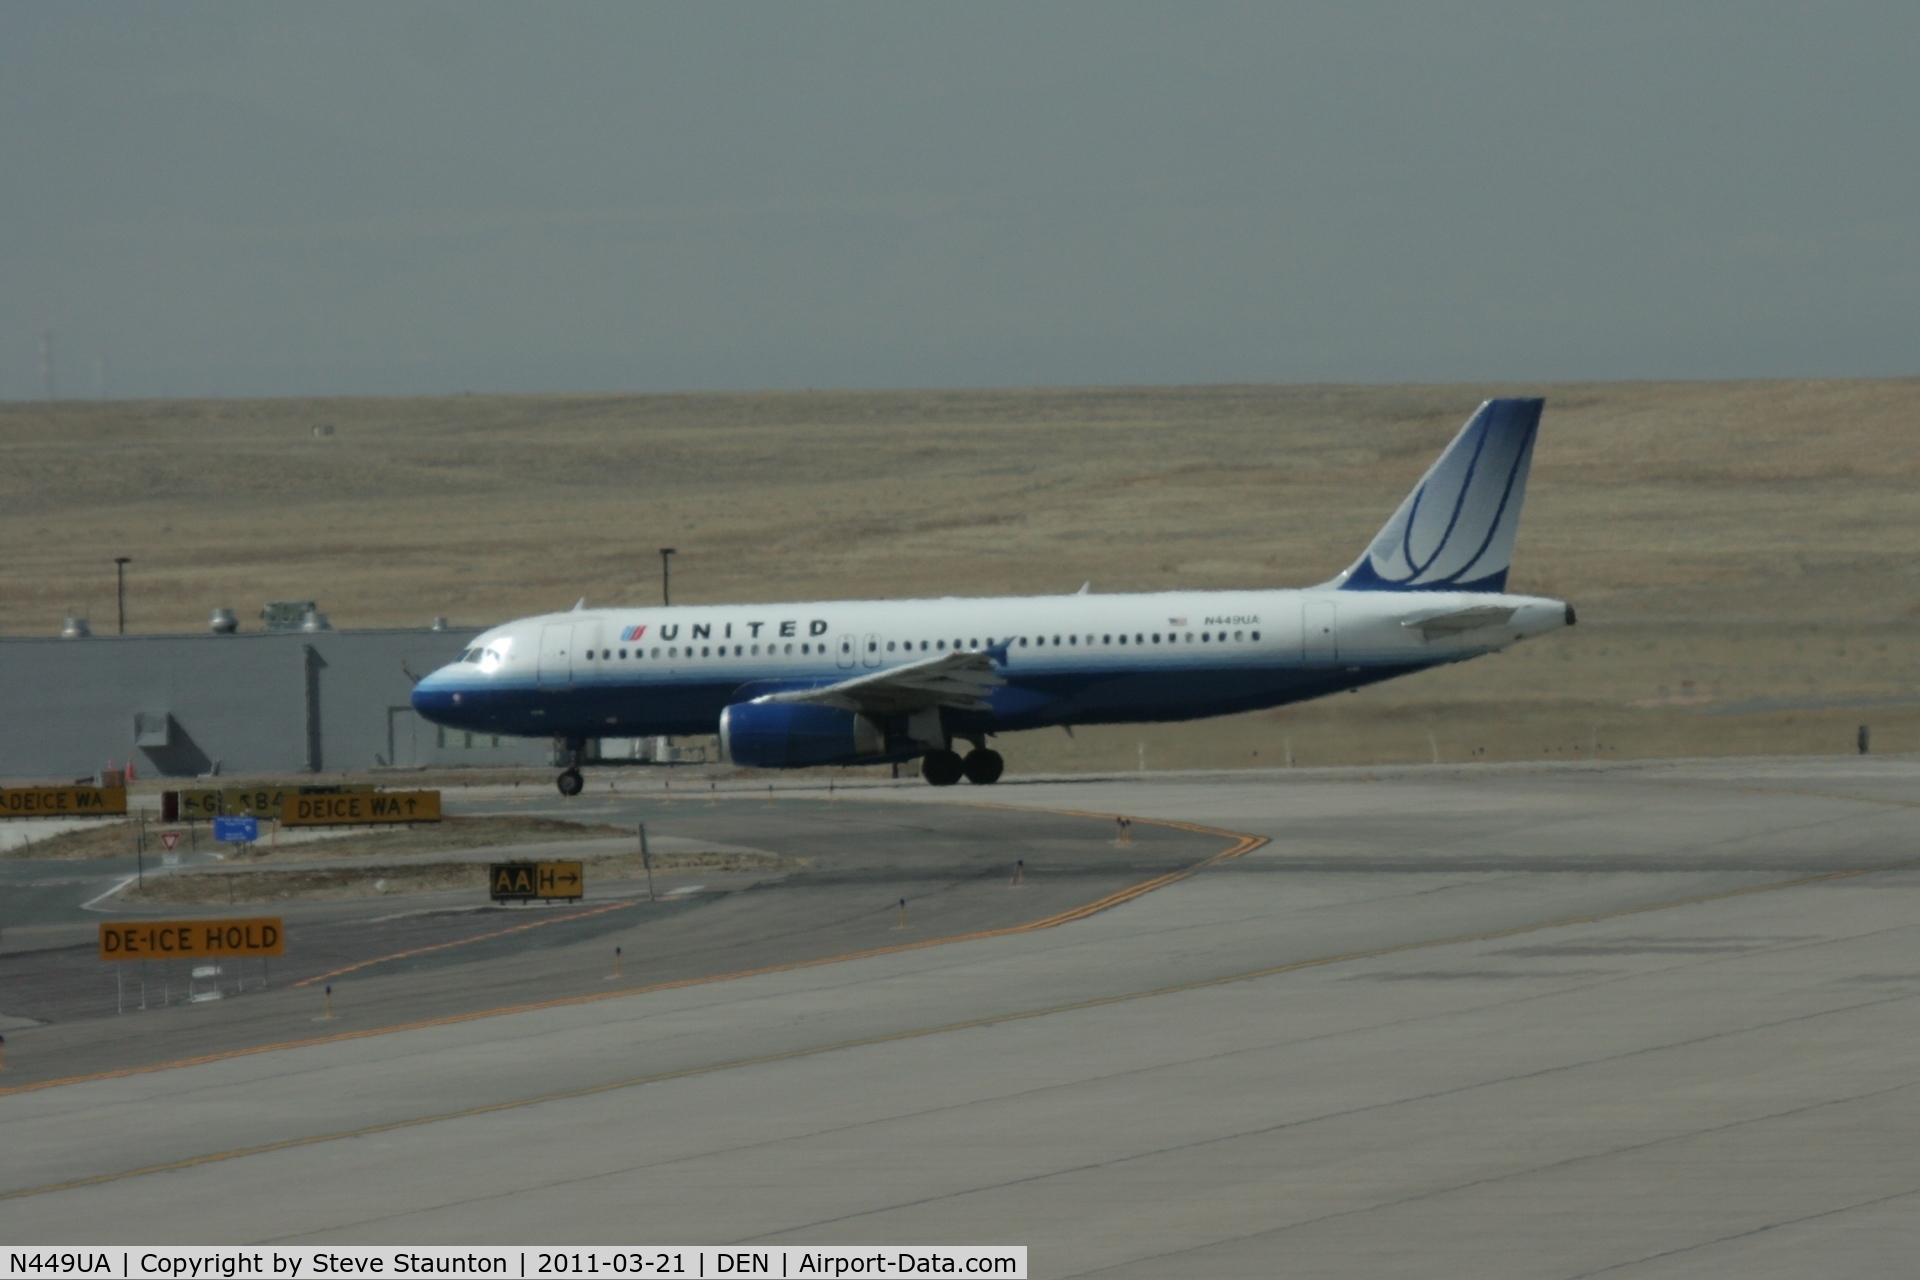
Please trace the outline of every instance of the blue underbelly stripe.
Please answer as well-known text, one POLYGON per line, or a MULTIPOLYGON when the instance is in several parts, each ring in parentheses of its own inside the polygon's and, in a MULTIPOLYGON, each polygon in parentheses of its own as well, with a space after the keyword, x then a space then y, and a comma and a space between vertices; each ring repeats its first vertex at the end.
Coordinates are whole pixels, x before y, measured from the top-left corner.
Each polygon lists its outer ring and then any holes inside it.
MULTIPOLYGON (((1116 669, 1111 667, 1022 672, 987 700, 996 707, 991 713, 945 713, 949 725, 971 731, 1009 730, 1047 725, 1144 722, 1210 717, 1283 705, 1398 676, 1434 663, 1403 663, 1312 668, 1290 663, 1282 665, 1193 666, 1116 669)), ((454 728, 522 736, 620 737, 716 733, 720 710, 741 698, 742 685, 771 678, 763 673, 745 671, 728 679, 655 677, 638 680, 582 681, 567 689, 541 689, 528 679, 509 683, 479 678, 469 684, 416 689, 414 706, 431 720, 454 728)), ((844 672, 812 676, 788 671, 778 674, 781 685, 826 685, 847 678, 844 672)))

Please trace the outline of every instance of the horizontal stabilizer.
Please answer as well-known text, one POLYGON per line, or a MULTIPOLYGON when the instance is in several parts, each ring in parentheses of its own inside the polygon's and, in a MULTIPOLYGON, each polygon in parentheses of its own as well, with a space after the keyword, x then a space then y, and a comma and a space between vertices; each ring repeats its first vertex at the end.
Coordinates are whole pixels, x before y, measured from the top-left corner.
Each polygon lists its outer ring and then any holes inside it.
POLYGON ((1515 615, 1517 609, 1484 605, 1402 622, 1403 627, 1420 631, 1423 637, 1429 639, 1439 636, 1454 635, 1506 623, 1515 615))

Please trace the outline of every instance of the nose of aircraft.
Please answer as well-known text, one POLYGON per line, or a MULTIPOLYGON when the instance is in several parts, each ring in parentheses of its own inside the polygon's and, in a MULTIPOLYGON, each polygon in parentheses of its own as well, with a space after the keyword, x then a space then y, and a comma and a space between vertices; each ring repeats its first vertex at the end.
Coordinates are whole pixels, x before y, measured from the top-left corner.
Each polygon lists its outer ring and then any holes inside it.
POLYGON ((413 708, 420 715, 434 723, 455 727, 459 726, 462 710, 462 693, 453 686, 448 677, 451 667, 443 667, 424 677, 414 686, 410 700, 413 708))

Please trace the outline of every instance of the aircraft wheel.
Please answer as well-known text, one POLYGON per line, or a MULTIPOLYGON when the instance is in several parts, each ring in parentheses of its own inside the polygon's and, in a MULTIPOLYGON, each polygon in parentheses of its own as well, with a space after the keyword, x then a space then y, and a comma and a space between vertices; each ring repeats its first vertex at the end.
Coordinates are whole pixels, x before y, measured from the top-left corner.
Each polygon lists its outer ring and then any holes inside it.
POLYGON ((954 785, 962 777, 964 766, 961 757, 949 750, 928 751, 922 758, 921 767, 922 776, 930 785, 942 787, 954 785))
POLYGON ((962 768, 968 781, 975 785, 989 785, 998 781, 1004 770, 1004 759, 998 752, 988 749, 980 748, 969 752, 962 762, 962 768))
POLYGON ((556 785, 561 795, 571 797, 579 795, 583 789, 585 783, 579 769, 570 767, 559 774, 556 780, 556 785))

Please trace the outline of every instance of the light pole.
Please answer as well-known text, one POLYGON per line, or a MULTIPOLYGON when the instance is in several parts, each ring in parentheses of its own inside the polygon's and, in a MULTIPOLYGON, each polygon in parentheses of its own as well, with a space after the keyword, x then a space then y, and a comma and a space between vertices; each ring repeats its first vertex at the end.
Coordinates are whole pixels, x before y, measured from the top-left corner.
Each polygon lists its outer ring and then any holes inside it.
POLYGON ((676 553, 676 548, 663 547, 658 550, 662 561, 662 586, 663 606, 670 605, 670 563, 669 558, 676 553))
POLYGON ((125 606, 124 573, 125 566, 130 563, 131 557, 115 556, 118 624, 118 634, 125 635, 125 606))

